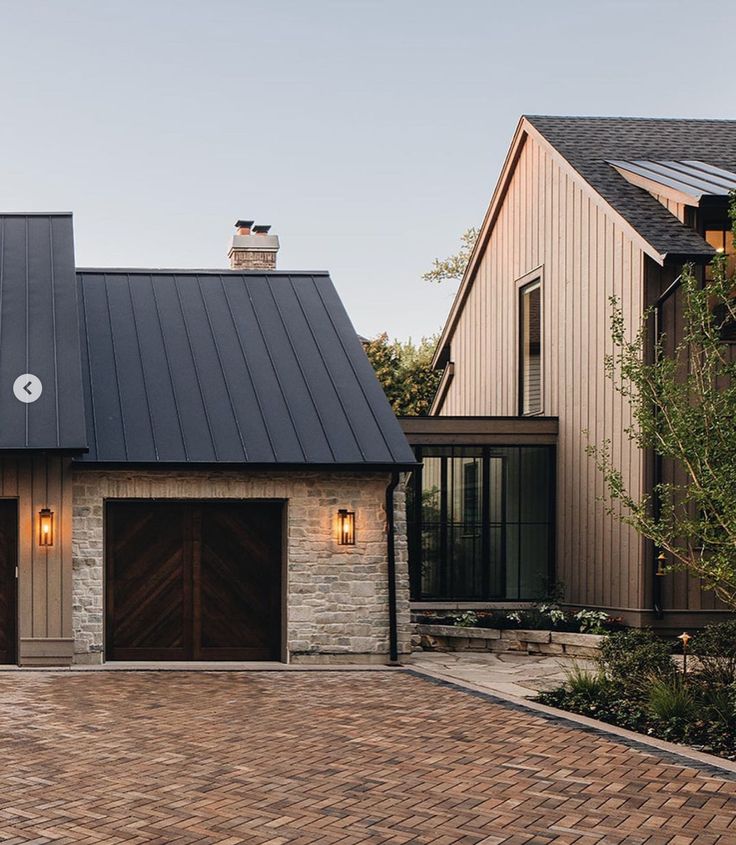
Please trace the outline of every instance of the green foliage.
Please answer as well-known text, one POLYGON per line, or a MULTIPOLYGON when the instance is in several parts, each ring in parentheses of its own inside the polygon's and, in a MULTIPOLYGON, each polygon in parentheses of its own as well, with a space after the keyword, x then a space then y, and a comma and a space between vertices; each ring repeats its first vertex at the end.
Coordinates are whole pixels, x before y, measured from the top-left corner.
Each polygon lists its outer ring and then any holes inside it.
MULTIPOLYGON (((429 612, 421 615, 418 620, 424 624, 458 625, 487 628, 537 630, 549 630, 579 633, 590 633, 590 630, 584 630, 578 615, 552 604, 541 604, 536 607, 509 611, 472 611, 445 615, 429 612)), ((621 630, 623 626, 620 620, 609 618, 597 611, 589 611, 598 620, 605 616, 605 621, 598 622, 597 628, 601 633, 621 630)))
POLYGON ((714 686, 723 685, 727 686, 736 684, 736 619, 708 627, 693 638, 690 651, 698 658, 700 674, 714 686))
MULTIPOLYGON (((658 340, 652 357, 649 353, 649 324, 654 315, 651 309, 631 339, 619 300, 611 298, 614 353, 606 358, 606 372, 618 391, 631 406, 634 424, 626 433, 637 446, 651 450, 681 469, 684 481, 657 484, 651 493, 638 498, 628 492, 622 473, 612 460, 609 442, 589 447, 606 481, 610 510, 669 554, 674 567, 683 568, 700 579, 704 589, 712 589, 722 601, 736 610, 736 358, 722 338, 732 335, 736 320, 736 279, 729 278, 724 256, 717 256, 712 263, 713 279, 702 286, 690 264, 683 269, 679 307, 682 312, 683 334, 672 353, 666 355, 667 337, 658 340)), ((736 225, 736 196, 731 197, 731 213, 736 225)))
POLYGON ((602 668, 608 678, 615 683, 635 684, 645 687, 652 676, 666 675, 672 671, 673 665, 670 645, 663 640, 659 639, 649 630, 629 629, 611 634, 601 643, 600 658, 602 668))
POLYGON ((388 335, 384 333, 366 343, 365 349, 370 361, 395 413, 399 416, 421 416, 427 414, 441 377, 441 372, 433 370, 431 364, 437 340, 436 337, 424 338, 416 345, 411 341, 389 340, 388 335))
POLYGON ((462 613, 453 614, 453 618, 457 626, 468 627, 473 627, 477 625, 479 617, 474 611, 467 611, 462 613))
POLYGON ((580 624, 580 632, 585 633, 602 634, 606 630, 604 626, 608 619, 608 614, 603 611, 599 611, 586 609, 582 609, 576 613, 574 617, 580 624))
MULTIPOLYGON (((671 659, 669 644, 654 639, 652 632, 632 631, 610 635, 603 641, 597 672, 573 667, 562 686, 539 695, 537 700, 546 704, 586 715, 630 729, 676 742, 680 742, 736 760, 736 684, 724 682, 695 663, 686 677, 671 659)), ((729 657, 731 653, 726 626, 718 625, 702 633, 702 644, 712 653, 720 649, 729 657)))
POLYGON ((461 247, 457 253, 444 259, 434 259, 432 269, 424 273, 422 277, 426 282, 439 283, 448 280, 458 281, 462 279, 471 254, 479 234, 479 230, 471 227, 465 231, 461 237, 461 247))
POLYGON ((680 673, 672 671, 669 676, 655 676, 650 679, 647 704, 649 711, 655 719, 663 721, 692 720, 697 712, 697 701, 691 688, 680 673))
POLYGON ((574 696, 587 699, 592 702, 597 700, 610 686, 607 678, 600 668, 596 671, 591 671, 574 661, 572 665, 566 672, 565 688, 574 696))

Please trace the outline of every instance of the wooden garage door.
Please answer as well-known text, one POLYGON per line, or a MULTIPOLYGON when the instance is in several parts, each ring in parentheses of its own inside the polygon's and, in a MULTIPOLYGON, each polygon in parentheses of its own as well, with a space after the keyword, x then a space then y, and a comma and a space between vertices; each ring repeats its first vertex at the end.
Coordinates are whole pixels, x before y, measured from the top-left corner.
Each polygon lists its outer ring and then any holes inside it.
POLYGON ((16 649, 17 633, 16 628, 17 608, 16 604, 17 584, 16 576, 17 556, 17 533, 18 529, 17 504, 15 500, 0 500, 0 664, 16 663, 16 649))
POLYGON ((170 502, 128 501, 107 503, 106 519, 107 554, 106 629, 106 651, 108 659, 129 660, 276 660, 280 658, 281 614, 282 504, 266 502, 170 502))

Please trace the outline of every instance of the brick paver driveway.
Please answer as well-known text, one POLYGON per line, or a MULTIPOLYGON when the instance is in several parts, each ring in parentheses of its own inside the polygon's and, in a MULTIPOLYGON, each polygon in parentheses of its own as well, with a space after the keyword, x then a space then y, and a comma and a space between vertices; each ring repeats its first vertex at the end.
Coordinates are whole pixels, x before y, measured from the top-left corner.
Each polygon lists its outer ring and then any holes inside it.
POLYGON ((7 673, 0 675, 0 843, 221 843, 350 845, 354 843, 485 843, 635 843, 683 845, 736 842, 736 781, 589 733, 401 672, 91 673, 7 673))

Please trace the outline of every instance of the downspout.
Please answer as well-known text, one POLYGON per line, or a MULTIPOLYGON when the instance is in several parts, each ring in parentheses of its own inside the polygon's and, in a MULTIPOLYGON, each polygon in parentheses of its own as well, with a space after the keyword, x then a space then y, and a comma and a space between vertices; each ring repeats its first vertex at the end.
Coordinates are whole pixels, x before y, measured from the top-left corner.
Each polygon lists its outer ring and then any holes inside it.
POLYGON ((399 483, 400 476, 398 472, 393 472, 389 483, 386 489, 387 546, 387 559, 389 630, 389 665, 399 665, 398 644, 397 599, 396 580, 395 533, 394 492, 399 483))
MULTIPOLYGON (((662 355, 659 346, 662 335, 662 316, 664 303, 675 293, 681 284, 682 274, 679 274, 676 278, 657 299, 654 304, 654 328, 655 354, 658 357, 662 355)), ((664 551, 655 544, 653 550, 652 583, 653 611, 657 619, 663 619, 664 613, 662 595, 662 577, 660 573, 660 555, 664 551)), ((662 481, 662 457, 655 448, 654 457, 654 473, 653 486, 655 490, 662 481)), ((653 495, 653 504, 652 513, 655 521, 659 521, 661 510, 661 503, 659 493, 653 495)), ((655 406, 655 425, 657 424, 658 414, 655 406)))

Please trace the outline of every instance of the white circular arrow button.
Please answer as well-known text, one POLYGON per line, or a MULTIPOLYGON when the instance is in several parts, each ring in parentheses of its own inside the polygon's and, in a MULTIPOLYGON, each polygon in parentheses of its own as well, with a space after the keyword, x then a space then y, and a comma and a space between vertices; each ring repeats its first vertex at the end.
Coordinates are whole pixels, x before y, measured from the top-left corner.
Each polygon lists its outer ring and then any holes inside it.
POLYGON ((42 393, 42 383, 38 377, 30 373, 25 373, 17 377, 13 385, 13 391, 16 398, 23 403, 32 403, 39 399, 42 393))

